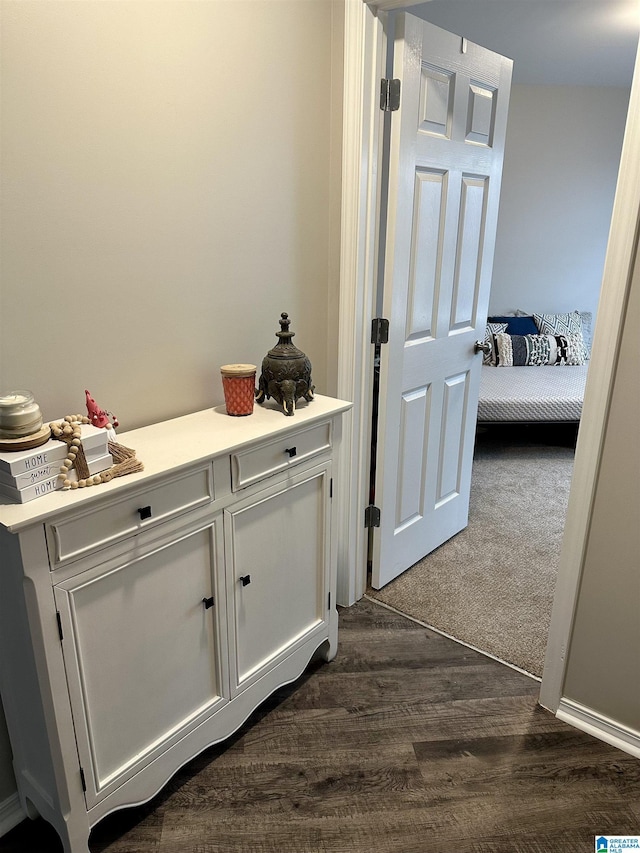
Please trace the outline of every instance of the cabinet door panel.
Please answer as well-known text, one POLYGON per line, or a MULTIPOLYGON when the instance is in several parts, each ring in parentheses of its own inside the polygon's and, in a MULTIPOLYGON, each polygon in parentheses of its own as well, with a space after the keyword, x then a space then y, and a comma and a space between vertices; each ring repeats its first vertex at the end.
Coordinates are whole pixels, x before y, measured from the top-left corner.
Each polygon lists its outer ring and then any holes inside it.
POLYGON ((55 589, 63 623, 64 637, 63 644, 81 760, 85 771, 88 805, 100 798, 205 718, 222 700, 223 693, 218 638, 219 626, 216 606, 205 607, 203 599, 218 598, 215 587, 215 523, 142 555, 136 553, 110 570, 97 569, 68 580, 55 589))
POLYGON ((235 622, 232 640, 235 647, 235 689, 247 683, 265 667, 325 624, 327 613, 329 535, 328 518, 329 484, 329 465, 325 465, 252 496, 225 512, 226 531, 231 545, 231 558, 228 570, 229 612, 235 622))

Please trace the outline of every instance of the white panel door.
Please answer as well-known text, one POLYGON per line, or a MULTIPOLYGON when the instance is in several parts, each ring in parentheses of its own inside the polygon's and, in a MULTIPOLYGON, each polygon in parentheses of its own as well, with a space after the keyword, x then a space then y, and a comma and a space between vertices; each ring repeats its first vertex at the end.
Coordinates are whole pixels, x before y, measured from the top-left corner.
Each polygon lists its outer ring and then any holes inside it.
POLYGON ((396 15, 392 75, 401 80, 400 109, 388 115, 387 135, 389 156, 383 313, 389 320, 389 343, 382 347, 376 502, 381 511, 381 525, 373 539, 372 585, 380 588, 466 526, 482 353, 475 353, 474 342, 483 340, 491 280, 512 63, 505 58, 407 14, 396 15))

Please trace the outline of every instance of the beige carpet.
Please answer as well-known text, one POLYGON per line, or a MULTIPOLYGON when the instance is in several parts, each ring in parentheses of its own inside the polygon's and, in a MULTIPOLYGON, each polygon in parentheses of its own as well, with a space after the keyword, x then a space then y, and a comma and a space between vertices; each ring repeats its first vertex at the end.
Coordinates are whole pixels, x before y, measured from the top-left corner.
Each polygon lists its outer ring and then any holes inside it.
POLYGON ((542 672, 573 461, 573 431, 520 429, 513 433, 502 427, 479 435, 473 467, 469 526, 380 591, 370 589, 367 594, 454 637, 540 677, 542 672))

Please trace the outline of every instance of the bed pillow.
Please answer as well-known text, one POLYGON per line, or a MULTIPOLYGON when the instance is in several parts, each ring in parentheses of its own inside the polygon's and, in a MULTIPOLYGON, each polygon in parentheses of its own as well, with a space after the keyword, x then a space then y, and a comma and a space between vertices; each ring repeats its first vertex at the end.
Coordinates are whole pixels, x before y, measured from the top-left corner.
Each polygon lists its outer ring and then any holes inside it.
POLYGON ((582 330, 585 348, 587 353, 587 358, 590 358, 593 333, 592 332, 592 325, 593 317, 592 312, 586 311, 581 311, 580 314, 582 321, 582 330))
POLYGON ((484 342, 489 344, 491 350, 487 353, 483 353, 483 365, 496 365, 496 346, 495 335, 505 332, 507 327, 507 323, 492 323, 488 322, 486 326, 484 342))
POLYGON ((539 330, 532 315, 520 315, 518 316, 492 316, 488 318, 488 322, 493 323, 507 323, 506 333, 513 335, 539 334, 539 330))
POLYGON ((582 361, 573 363, 582 363, 589 358, 589 351, 584 341, 583 326, 583 319, 581 313, 577 310, 572 312, 557 314, 540 314, 534 313, 533 317, 538 328, 540 334, 545 334, 569 336, 579 336, 581 343, 581 347, 582 351, 581 355, 582 361))
POLYGON ((576 365, 584 363, 584 347, 582 335, 553 335, 549 334, 517 336, 506 333, 495 334, 496 364, 503 367, 514 366, 576 365))

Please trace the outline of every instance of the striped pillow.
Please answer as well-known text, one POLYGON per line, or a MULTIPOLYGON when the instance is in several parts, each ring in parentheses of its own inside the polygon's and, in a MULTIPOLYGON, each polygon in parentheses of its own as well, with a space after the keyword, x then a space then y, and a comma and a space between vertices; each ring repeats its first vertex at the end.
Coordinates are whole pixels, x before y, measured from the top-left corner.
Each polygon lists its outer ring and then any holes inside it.
POLYGON ((582 336, 574 335, 528 335, 522 336, 499 333, 495 336, 496 358, 496 366, 534 366, 557 365, 576 365, 584 363, 584 348, 582 336))

